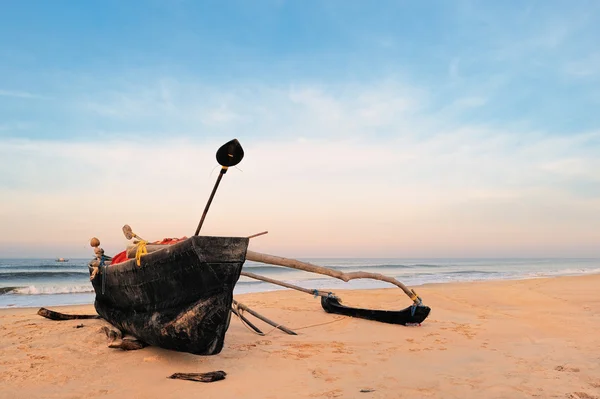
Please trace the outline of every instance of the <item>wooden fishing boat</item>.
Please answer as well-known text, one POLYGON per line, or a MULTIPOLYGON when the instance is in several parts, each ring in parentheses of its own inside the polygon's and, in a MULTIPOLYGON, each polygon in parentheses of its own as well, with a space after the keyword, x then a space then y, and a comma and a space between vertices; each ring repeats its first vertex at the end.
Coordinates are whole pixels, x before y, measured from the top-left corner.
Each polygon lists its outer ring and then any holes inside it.
POLYGON ((90 263, 91 281, 96 294, 95 307, 99 315, 114 326, 146 343, 169 349, 203 355, 216 355, 223 349, 224 337, 230 321, 234 287, 239 278, 245 259, 248 243, 248 238, 194 236, 183 241, 144 255, 139 260, 131 259, 120 263, 109 265, 97 260, 90 263))

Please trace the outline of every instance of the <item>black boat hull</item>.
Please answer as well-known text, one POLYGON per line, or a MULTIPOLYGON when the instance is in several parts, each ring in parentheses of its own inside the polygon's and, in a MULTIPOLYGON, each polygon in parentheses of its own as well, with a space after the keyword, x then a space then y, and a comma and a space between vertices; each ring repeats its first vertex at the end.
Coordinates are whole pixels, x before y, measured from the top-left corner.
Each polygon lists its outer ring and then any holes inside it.
POLYGON ((95 307, 99 315, 121 330, 151 345, 201 355, 217 355, 223 348, 225 333, 229 325, 234 288, 244 263, 248 242, 248 238, 216 237, 194 237, 141 257, 141 265, 137 266, 135 259, 103 268, 91 282, 96 293, 95 307))
POLYGON ((336 297, 321 297, 321 305, 326 312, 371 320, 391 324, 407 325, 420 324, 427 318, 431 310, 429 307, 421 305, 416 307, 411 306, 399 311, 377 310, 354 308, 342 305, 336 297))

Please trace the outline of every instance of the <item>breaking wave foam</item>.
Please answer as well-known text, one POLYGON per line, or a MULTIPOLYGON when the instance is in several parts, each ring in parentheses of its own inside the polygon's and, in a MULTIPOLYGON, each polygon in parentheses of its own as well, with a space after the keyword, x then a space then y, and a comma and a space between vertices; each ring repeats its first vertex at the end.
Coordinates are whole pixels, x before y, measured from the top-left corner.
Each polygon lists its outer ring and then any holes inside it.
POLYGON ((86 293, 94 293, 93 287, 89 285, 67 286, 42 286, 38 287, 31 285, 33 286, 21 287, 14 287, 11 291, 5 292, 5 294, 20 295, 46 295, 63 294, 86 293))

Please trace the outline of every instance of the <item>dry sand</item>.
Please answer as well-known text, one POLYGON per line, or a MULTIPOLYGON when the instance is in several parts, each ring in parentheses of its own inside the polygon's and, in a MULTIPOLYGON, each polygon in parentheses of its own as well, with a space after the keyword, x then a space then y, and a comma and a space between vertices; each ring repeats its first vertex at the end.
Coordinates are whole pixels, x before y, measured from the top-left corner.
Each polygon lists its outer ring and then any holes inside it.
MULTIPOLYGON (((419 286, 417 291, 434 310, 421 327, 402 327, 327 314, 320 307, 318 300, 301 293, 286 291, 236 296, 238 300, 273 319, 299 331, 298 337, 275 331, 263 337, 251 333, 237 319, 233 319, 222 353, 208 358, 151 347, 129 352, 108 348, 106 337, 98 331, 104 322, 99 320, 50 321, 36 315, 37 309, 6 309, 0 311, 0 398, 308 398, 572 398, 600 398, 600 275, 578 277, 419 286), (166 379, 173 372, 205 372, 225 370, 228 378, 220 382, 205 383, 166 379)), ((393 309, 408 306, 411 302, 397 289, 365 291, 337 291, 346 304, 393 309)), ((56 309, 71 313, 93 312, 93 306, 75 306, 56 309)), ((257 322, 266 332, 269 327, 257 322)))

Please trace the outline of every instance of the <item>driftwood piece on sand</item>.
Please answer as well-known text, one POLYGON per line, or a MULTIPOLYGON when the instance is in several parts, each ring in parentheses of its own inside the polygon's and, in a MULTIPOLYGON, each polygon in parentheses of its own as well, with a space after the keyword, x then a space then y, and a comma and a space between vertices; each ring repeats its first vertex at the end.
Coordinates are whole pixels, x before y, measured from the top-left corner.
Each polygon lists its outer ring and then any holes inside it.
POLYGON ((174 379, 180 379, 193 381, 204 382, 212 382, 221 380, 225 379, 226 372, 222 371, 212 371, 214 372, 200 373, 175 373, 167 378, 174 379))
POLYGON ((145 343, 136 339, 124 339, 117 342, 112 343, 107 346, 110 348, 121 349, 126 351, 143 349, 145 347, 149 345, 145 343))
POLYGON ((37 314, 46 318, 53 320, 61 321, 65 320, 84 319, 98 319, 101 317, 97 315, 80 315, 66 314, 50 310, 42 307, 38 310, 37 314))

